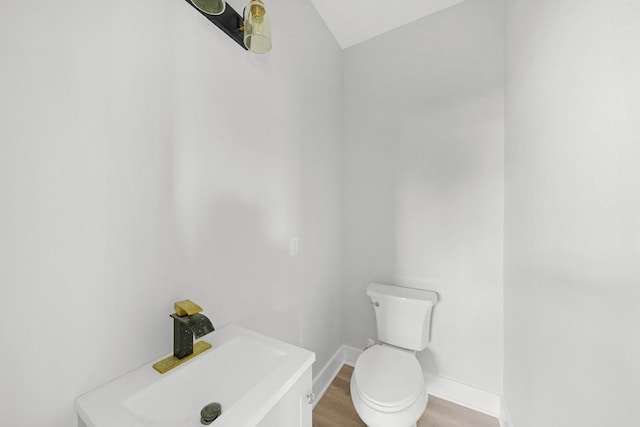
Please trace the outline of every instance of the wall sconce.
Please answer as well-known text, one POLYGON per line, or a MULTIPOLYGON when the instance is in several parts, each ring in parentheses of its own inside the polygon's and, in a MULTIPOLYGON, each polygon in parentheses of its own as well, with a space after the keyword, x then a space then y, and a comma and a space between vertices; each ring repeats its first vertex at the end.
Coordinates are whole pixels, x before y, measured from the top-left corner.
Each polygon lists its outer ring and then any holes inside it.
POLYGON ((242 47, 256 53, 268 53, 271 49, 271 27, 269 14, 262 0, 250 0, 244 11, 244 18, 239 14, 229 5, 227 5, 225 0, 185 0, 204 16, 224 32, 242 47))

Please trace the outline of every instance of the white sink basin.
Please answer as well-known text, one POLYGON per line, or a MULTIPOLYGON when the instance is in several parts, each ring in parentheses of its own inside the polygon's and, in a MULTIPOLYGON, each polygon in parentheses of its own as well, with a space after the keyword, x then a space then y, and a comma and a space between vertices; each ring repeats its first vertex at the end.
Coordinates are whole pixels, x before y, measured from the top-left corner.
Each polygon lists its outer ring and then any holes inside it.
POLYGON ((205 340, 214 347, 164 374, 160 374, 152 368, 153 362, 77 398, 75 404, 77 413, 87 427, 123 427, 148 426, 195 427, 200 426, 200 411, 204 405, 216 401, 222 404, 222 414, 211 427, 248 427, 257 425, 309 368, 315 359, 315 355, 311 352, 257 333, 230 323, 206 336, 205 340))

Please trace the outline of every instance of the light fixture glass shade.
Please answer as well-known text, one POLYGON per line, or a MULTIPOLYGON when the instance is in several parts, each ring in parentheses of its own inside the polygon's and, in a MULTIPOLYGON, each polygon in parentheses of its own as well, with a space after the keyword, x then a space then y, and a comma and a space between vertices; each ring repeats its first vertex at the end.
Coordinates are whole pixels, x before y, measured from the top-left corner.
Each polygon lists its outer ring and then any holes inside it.
POLYGON ((225 10, 226 6, 226 2, 223 0, 190 0, 193 5, 198 9, 204 13, 211 15, 218 15, 222 14, 225 10))
POLYGON ((249 50, 255 53, 265 53, 271 51, 271 27, 269 14, 265 7, 264 3, 260 0, 251 0, 245 8, 244 17, 244 44, 249 50))

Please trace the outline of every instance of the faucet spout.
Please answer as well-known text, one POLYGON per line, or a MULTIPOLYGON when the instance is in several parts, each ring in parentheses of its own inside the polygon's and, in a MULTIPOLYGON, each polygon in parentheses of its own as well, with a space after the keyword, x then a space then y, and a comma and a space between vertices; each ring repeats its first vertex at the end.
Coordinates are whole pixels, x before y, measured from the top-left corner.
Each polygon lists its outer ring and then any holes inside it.
POLYGON ((175 313, 170 315, 174 320, 174 356, 179 359, 189 356, 193 353, 193 340, 201 337, 216 330, 211 322, 205 315, 198 313, 190 315, 180 316, 175 313))
POLYGON ((174 324, 176 322, 188 329, 188 332, 192 334, 195 339, 201 338, 203 336, 209 333, 214 331, 215 329, 211 322, 205 315, 198 313, 188 316, 179 316, 175 313, 170 315, 170 317, 174 318, 174 324))

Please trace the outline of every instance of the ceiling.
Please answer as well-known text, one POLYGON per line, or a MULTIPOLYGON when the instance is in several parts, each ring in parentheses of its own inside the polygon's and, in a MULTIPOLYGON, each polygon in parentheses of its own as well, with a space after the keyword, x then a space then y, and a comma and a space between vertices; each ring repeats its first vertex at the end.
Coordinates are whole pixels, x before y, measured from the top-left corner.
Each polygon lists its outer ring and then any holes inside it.
POLYGON ((335 0, 310 0, 313 4, 340 45, 344 49, 388 31, 423 17, 459 3, 465 0, 336 0, 335 0))

